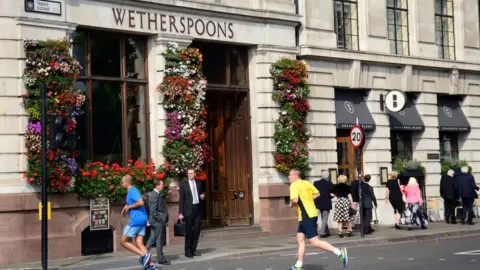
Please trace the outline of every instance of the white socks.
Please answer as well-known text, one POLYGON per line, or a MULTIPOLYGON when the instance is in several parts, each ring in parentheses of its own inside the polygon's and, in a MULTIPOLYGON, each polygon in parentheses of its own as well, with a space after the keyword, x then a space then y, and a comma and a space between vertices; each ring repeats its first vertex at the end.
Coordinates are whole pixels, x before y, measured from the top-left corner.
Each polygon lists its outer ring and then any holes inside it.
POLYGON ((333 251, 334 254, 338 256, 342 255, 341 254, 341 250, 340 250, 337 248, 336 247, 333 251))
POLYGON ((295 267, 298 267, 299 268, 303 266, 303 262, 301 261, 297 261, 295 265, 295 267))

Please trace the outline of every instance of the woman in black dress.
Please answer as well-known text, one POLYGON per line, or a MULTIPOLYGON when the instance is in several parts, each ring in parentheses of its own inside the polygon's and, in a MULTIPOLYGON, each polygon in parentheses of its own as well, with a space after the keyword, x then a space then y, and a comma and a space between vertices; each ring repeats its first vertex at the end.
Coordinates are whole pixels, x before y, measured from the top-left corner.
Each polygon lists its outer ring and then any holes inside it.
POLYGON ((400 187, 398 176, 399 175, 397 171, 392 171, 390 174, 391 179, 388 180, 386 186, 386 191, 385 202, 391 204, 394 210, 394 214, 395 228, 398 229, 402 229, 399 225, 401 215, 402 215, 405 208, 405 204, 400 187))

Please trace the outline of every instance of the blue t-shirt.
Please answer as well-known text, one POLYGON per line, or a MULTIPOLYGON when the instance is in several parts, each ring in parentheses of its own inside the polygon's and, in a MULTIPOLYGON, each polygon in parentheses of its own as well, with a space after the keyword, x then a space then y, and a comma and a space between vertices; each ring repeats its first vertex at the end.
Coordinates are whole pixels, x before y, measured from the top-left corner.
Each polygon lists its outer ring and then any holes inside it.
MULTIPOLYGON (((145 227, 147 224, 148 215, 144 206, 142 206, 134 209, 130 209, 129 214, 130 219, 128 225, 132 227, 145 227)), ((132 187, 128 190, 127 194, 127 198, 126 201, 128 206, 135 204, 138 200, 143 199, 140 192, 139 191, 136 187, 132 187)))

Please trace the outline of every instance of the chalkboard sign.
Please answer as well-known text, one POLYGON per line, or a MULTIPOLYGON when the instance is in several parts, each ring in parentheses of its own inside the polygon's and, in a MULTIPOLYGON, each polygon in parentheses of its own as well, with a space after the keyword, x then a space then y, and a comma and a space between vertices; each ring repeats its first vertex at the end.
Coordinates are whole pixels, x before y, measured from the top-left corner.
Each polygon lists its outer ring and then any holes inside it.
POLYGON ((90 200, 90 229, 91 231, 100 230, 107 230, 110 228, 109 219, 109 200, 105 198, 96 198, 98 199, 94 199, 90 200))

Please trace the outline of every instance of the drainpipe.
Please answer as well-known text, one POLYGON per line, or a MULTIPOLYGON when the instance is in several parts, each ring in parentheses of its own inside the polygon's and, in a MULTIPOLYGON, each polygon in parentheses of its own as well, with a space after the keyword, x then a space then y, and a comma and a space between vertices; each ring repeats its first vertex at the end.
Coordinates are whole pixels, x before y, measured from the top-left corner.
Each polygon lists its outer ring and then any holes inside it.
MULTIPOLYGON (((296 27, 295 25, 295 46, 298 47, 299 47, 300 31, 301 23, 298 23, 296 27)), ((294 0, 295 10, 295 14, 298 15, 299 15, 299 0, 294 0)))

